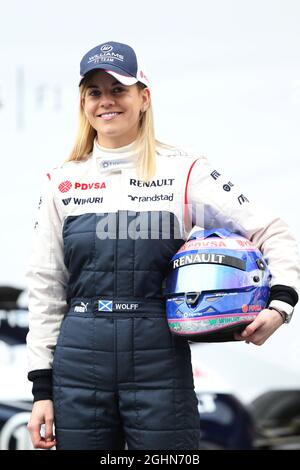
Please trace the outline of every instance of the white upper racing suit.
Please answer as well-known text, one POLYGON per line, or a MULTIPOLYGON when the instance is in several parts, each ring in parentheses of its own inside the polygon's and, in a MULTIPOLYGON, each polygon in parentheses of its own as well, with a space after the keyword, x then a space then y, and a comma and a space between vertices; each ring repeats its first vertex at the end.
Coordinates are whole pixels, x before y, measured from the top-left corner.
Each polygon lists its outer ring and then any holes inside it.
MULTIPOLYGON (((38 209, 38 218, 35 226, 32 256, 27 275, 29 294, 29 332, 27 337, 29 368, 29 379, 34 382, 33 392, 35 400, 51 398, 51 374, 54 353, 63 320, 71 304, 74 315, 85 314, 88 310, 87 304, 100 295, 105 297, 105 302, 121 299, 125 310, 132 311, 135 300, 162 301, 160 273, 164 273, 166 265, 187 237, 193 226, 204 228, 224 227, 249 239, 261 250, 268 263, 272 276, 269 303, 280 301, 294 306, 298 300, 300 272, 300 262, 295 239, 286 223, 266 210, 251 203, 239 187, 231 182, 222 171, 210 164, 206 157, 179 148, 157 145, 156 174, 152 180, 145 183, 138 179, 136 167, 139 154, 133 143, 118 149, 101 148, 95 140, 92 152, 85 161, 65 163, 47 174, 45 185, 38 209), (159 239, 162 233, 167 234, 162 240, 146 240, 150 231, 144 227, 145 215, 152 226, 151 237, 159 239), (135 231, 135 245, 126 245, 129 231, 135 231), (98 241, 108 232, 112 240, 103 245, 98 241), (171 228, 176 230, 177 234, 168 237, 171 228), (117 222, 113 224, 113 215, 118 215, 117 222), (128 269, 121 263, 127 258, 128 269), (170 238, 177 240, 176 244, 169 242, 170 238)), ((108 308, 104 302, 99 311, 108 308)))

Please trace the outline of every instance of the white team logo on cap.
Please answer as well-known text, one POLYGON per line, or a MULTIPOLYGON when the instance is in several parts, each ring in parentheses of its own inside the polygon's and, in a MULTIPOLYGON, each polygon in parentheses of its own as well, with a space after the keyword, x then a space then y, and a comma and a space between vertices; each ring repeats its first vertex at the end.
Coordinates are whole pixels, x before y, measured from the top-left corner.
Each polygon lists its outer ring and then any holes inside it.
POLYGON ((114 48, 110 45, 107 44, 103 45, 100 49, 102 50, 100 51, 107 52, 108 52, 112 50, 114 48))

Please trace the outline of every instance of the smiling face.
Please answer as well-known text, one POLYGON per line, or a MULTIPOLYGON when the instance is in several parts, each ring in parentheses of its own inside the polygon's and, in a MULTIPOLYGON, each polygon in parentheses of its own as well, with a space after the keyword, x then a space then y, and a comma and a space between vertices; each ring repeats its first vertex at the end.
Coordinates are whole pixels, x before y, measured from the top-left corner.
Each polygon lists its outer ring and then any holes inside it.
POLYGON ((98 143, 102 146, 109 148, 116 148, 127 145, 132 142, 137 138, 139 126, 140 111, 144 112, 150 104, 150 92, 148 88, 141 89, 137 84, 126 86, 117 81, 114 77, 102 70, 98 70, 89 77, 87 77, 87 88, 82 100, 82 104, 84 112, 91 126, 97 131, 98 143))

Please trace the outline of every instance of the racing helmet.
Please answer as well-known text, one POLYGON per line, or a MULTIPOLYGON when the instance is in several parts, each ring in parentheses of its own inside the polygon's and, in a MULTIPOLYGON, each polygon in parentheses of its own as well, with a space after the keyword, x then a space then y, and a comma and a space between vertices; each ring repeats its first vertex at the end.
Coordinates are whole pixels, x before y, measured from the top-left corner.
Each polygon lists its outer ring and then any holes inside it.
POLYGON ((230 341, 234 340, 234 332, 240 333, 266 306, 269 296, 271 274, 266 261, 253 243, 239 234, 223 228, 208 230, 197 229, 193 230, 185 243, 171 259, 168 274, 165 280, 164 294, 166 298, 166 312, 168 325, 172 333, 196 342, 209 342, 230 341))

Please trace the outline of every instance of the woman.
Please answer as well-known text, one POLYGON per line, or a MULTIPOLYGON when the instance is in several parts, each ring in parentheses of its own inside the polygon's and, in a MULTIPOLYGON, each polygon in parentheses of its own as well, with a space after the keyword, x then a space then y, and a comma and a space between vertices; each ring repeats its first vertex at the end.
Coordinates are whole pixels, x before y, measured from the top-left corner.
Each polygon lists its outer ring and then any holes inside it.
POLYGON ((132 48, 126 44, 107 42, 90 50, 81 60, 80 105, 80 125, 75 145, 68 162, 48 173, 36 224, 32 262, 27 274, 29 293, 30 329, 27 339, 29 362, 29 380, 33 381, 34 402, 30 421, 28 426, 34 447, 48 449, 56 445, 56 449, 123 449, 126 442, 129 449, 197 449, 199 445, 199 419, 193 381, 189 343, 182 338, 171 335, 166 323, 162 284, 167 272, 168 262, 184 241, 193 225, 206 227, 223 226, 243 234, 263 250, 273 275, 269 306, 235 339, 244 339, 255 344, 262 344, 285 320, 298 300, 299 267, 296 243, 287 226, 279 219, 260 215, 243 194, 208 163, 206 159, 156 141, 154 135, 150 88, 148 79, 132 48), (41 436, 41 424, 45 424, 45 437, 41 436), (52 432, 55 415, 55 438, 52 432))

